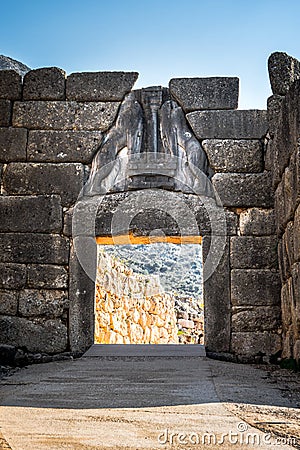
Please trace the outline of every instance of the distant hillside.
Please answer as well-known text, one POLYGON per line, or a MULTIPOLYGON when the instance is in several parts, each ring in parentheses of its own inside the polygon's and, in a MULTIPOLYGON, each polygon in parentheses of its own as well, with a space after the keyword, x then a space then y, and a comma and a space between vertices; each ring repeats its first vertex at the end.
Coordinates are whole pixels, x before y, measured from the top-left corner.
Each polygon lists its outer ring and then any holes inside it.
POLYGON ((23 77, 27 72, 31 70, 29 67, 22 63, 9 57, 2 55, 0 55, 0 70, 14 70, 17 72, 23 77))
POLYGON ((155 274, 159 275, 161 284, 167 292, 175 292, 182 296, 190 296, 196 298, 201 298, 202 294, 202 250, 200 245, 154 244, 149 245, 129 245, 103 246, 106 251, 115 255, 136 272, 144 274, 155 274))

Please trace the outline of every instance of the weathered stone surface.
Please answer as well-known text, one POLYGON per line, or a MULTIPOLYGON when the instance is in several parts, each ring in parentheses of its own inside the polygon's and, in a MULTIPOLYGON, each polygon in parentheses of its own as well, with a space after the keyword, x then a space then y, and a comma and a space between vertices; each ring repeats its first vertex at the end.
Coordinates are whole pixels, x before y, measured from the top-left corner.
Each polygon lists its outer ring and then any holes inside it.
POLYGON ((243 236, 231 237, 231 250, 230 254, 231 260, 231 267, 234 268, 248 269, 255 268, 259 269, 262 268, 277 268, 277 241, 275 237, 268 236, 260 237, 249 237, 243 236))
POLYGON ((0 235, 0 262, 7 263, 26 263, 49 264, 68 264, 69 254, 69 240, 58 235, 50 235, 35 233, 5 233, 0 235))
POLYGON ((11 114, 12 102, 11 102, 8 100, 0 100, 0 127, 8 127, 10 124, 11 114))
POLYGON ((297 142, 297 146, 290 159, 290 168, 292 173, 291 177, 292 187, 292 191, 291 193, 293 205, 292 211, 294 216, 294 214, 296 207, 300 202, 300 140, 298 145, 298 143, 297 142))
POLYGON ((257 236, 272 235, 276 233, 275 220, 274 210, 272 209, 268 210, 256 208, 252 208, 241 212, 239 226, 241 235, 250 235, 257 236))
POLYGON ((297 263, 293 264, 292 271, 292 282, 293 286, 294 296, 296 302, 295 302, 300 308, 300 264, 299 262, 295 262, 297 263))
POLYGON ((298 119, 300 110, 299 106, 300 86, 300 80, 297 80, 292 86, 290 90, 283 100, 278 120, 277 129, 272 143, 273 151, 273 165, 272 169, 273 175, 273 183, 275 188, 280 182, 285 169, 289 164, 294 152, 299 152, 298 145, 299 128, 298 127, 299 120, 298 119))
POLYGON ((8 263, 2 264, 1 262, 0 267, 0 288, 9 289, 20 289, 24 287, 26 283, 26 266, 18 264, 6 264, 8 263))
POLYGON ((217 249, 210 249, 211 242, 210 237, 203 237, 203 260, 206 262, 209 252, 213 258, 221 257, 220 263, 208 279, 209 271, 209 262, 204 266, 205 270, 204 277, 207 278, 204 284, 204 306, 205 310, 204 314, 205 322, 205 344, 208 351, 228 352, 230 345, 231 314, 230 309, 230 278, 229 255, 229 245, 227 240, 223 255, 218 255, 217 249))
POLYGON ((292 322, 292 312, 291 314, 292 302, 291 303, 292 298, 291 294, 292 280, 290 279, 285 283, 283 284, 281 292, 281 299, 282 319, 282 323, 283 333, 286 334, 289 329, 292 322))
POLYGON ((18 304, 18 299, 19 293, 18 291, 8 290, 0 290, 0 314, 9 315, 15 315, 17 314, 18 304))
POLYGON ((283 243, 284 243, 287 256, 288 260, 289 271, 288 272, 290 277, 291 273, 291 269, 293 264, 295 260, 294 255, 294 230, 293 223, 291 220, 287 225, 285 233, 283 239, 283 243))
POLYGON ((19 301, 19 315, 26 317, 43 316, 49 318, 56 318, 62 316, 64 311, 68 308, 68 297, 64 291, 54 290, 42 290, 26 289, 20 292, 19 301))
POLYGON ((93 102, 91 103, 78 103, 75 115, 74 125, 74 129, 79 130, 94 130, 103 132, 107 130, 113 123, 116 117, 120 104, 116 102, 105 103, 99 102, 93 102))
POLYGON ((231 271, 231 303, 235 306, 253 306, 276 305, 280 305, 280 297, 281 285, 280 278, 278 273, 270 270, 244 269, 235 269, 231 271))
POLYGON ((300 63, 298 60, 283 52, 275 52, 270 55, 268 62, 268 68, 271 86, 273 93, 279 95, 286 95, 294 81, 300 78, 300 63))
POLYGON ((293 237, 294 241, 294 255, 295 261, 300 261, 300 205, 298 205, 298 206, 295 213, 294 220, 294 233, 293 237))
POLYGON ((232 341, 231 345, 233 353, 240 354, 238 355, 252 356, 259 355, 263 354, 269 356, 276 354, 281 348, 281 338, 278 334, 267 332, 233 332, 232 335, 232 341))
POLYGON ((56 194, 61 196, 63 205, 69 205, 75 202, 83 186, 84 180, 84 165, 77 163, 63 163, 59 164, 43 163, 9 163, 5 171, 3 177, 4 190, 9 194, 35 195, 56 194))
POLYGON ((232 319, 232 332, 245 332, 268 331, 277 331, 280 324, 281 312, 280 306, 256 306, 255 309, 246 309, 242 307, 237 307, 233 308, 232 319))
POLYGON ((293 197, 293 193, 295 186, 293 175, 294 175, 292 168, 290 166, 285 169, 282 180, 283 185, 284 207, 284 223, 286 223, 290 220, 292 219, 294 211, 293 197))
POLYGON ((267 115, 267 111, 263 110, 239 110, 231 111, 218 110, 214 111, 196 111, 187 114, 187 118, 195 134, 198 139, 259 139, 266 135, 268 128, 267 115))
POLYGON ((30 129, 69 130, 74 128, 75 112, 76 105, 74 102, 52 101, 28 101, 26 102, 15 102, 13 110, 13 126, 18 127, 24 127, 30 129))
MULTIPOLYGON (((120 220, 113 224, 115 234, 121 234, 128 231, 127 219, 129 215, 132 219, 129 225, 129 230, 138 235, 148 235, 151 231, 161 229, 166 235, 173 236, 182 233, 186 235, 193 233, 204 235, 210 234, 211 230, 210 217, 218 219, 223 218, 223 222, 214 224, 214 233, 226 234, 226 221, 229 234, 236 234, 237 219, 235 213, 224 214, 223 208, 217 207, 213 199, 206 199, 205 205, 200 196, 167 191, 163 195, 153 191, 149 192, 141 190, 136 192, 109 193, 102 198, 96 196, 76 204, 74 227, 75 235, 87 234, 86 227, 85 217, 95 217, 95 224, 91 223, 88 234, 93 235, 95 226, 97 236, 110 235, 112 230, 112 219, 117 208, 121 206, 122 201, 126 202, 126 214, 120 216, 120 220), (196 221, 193 225, 198 225, 197 229, 193 228, 190 221, 186 219, 187 215, 196 221), (141 197, 144 201, 140 202, 141 197)), ((73 209, 65 212, 64 234, 70 235, 73 209)))
POLYGON ((22 161, 26 160, 27 130, 22 128, 18 129, 10 128, 0 128, 0 162, 22 161))
POLYGON ((0 70, 0 99, 17 100, 21 98, 22 86, 22 79, 20 75, 16 71, 12 70, 0 70))
POLYGON ((285 207, 283 191, 283 184, 281 181, 277 187, 274 197, 274 201, 275 221, 278 235, 279 234, 280 236, 284 230, 287 222, 285 214, 285 207))
POLYGON ((66 350, 68 341, 67 338, 67 327, 59 320, 50 319, 40 324, 34 323, 24 318, 4 316, 0 316, 0 332, 1 340, 3 344, 13 345, 17 347, 25 347, 28 351, 36 353, 39 352, 53 354, 62 352, 66 350))
POLYGON ((84 239, 74 238, 74 245, 71 247, 70 262, 69 299, 70 303, 70 343, 71 351, 82 352, 86 351, 94 342, 94 313, 95 291, 95 284, 97 268, 97 247, 94 237, 84 239), (88 270, 84 270, 78 259, 78 255, 81 261, 84 260, 88 262, 88 270))
POLYGON ((267 99, 267 115, 269 127, 269 132, 271 136, 274 136, 276 130, 278 125, 278 121, 280 116, 282 101, 284 97, 280 95, 273 95, 267 99))
POLYGON ((291 275, 291 269, 293 262, 293 230, 292 223, 289 223, 284 234, 283 234, 282 238, 280 242, 281 246, 279 254, 281 261, 280 267, 281 269, 281 274, 284 281, 288 279, 291 275))
POLYGON ((134 84, 138 77, 138 73, 134 72, 84 72, 82 73, 74 73, 68 76, 67 80, 66 91, 68 100, 87 101, 122 101, 124 96, 129 92, 130 92, 134 84))
POLYGON ((278 260, 281 278, 282 283, 286 283, 285 282, 287 278, 286 273, 286 254, 284 254, 284 250, 283 239, 280 239, 278 243, 278 260))
POLYGON ((258 140, 236 140, 228 139, 224 140, 218 139, 207 139, 202 142, 202 146, 207 154, 211 168, 216 172, 252 173, 263 171, 263 150, 261 142, 258 140))
POLYGON ((120 104, 117 102, 109 102, 105 103, 101 102, 85 103, 54 101, 27 101, 25 102, 15 102, 13 110, 13 126, 18 127, 24 127, 29 129, 54 130, 87 130, 106 131, 112 124, 116 116, 120 104))
POLYGON ((68 285, 68 273, 67 268, 63 266, 51 265, 29 265, 27 268, 27 284, 29 288, 57 289, 67 289, 68 285))
MULTIPOLYGON (((176 208, 170 214, 157 208, 142 208, 134 214, 135 202, 128 202, 128 208, 132 207, 133 219, 130 224, 129 228, 134 234, 147 235, 152 231, 158 229, 162 230, 166 235, 171 236, 180 234, 177 219, 187 212, 191 213, 197 222, 198 228, 197 232, 202 236, 211 234, 212 230, 211 224, 211 220, 215 220, 213 231, 215 235, 237 235, 238 216, 236 213, 218 208, 212 200, 211 208, 208 201, 204 206, 199 196, 179 193, 168 194, 174 197, 174 202, 178 201, 176 208), (173 216, 175 211, 175 219, 173 216)), ((97 236, 110 235, 112 230, 112 219, 115 211, 123 200, 127 202, 130 196, 129 192, 107 194, 101 201, 95 220, 95 228, 90 229, 90 234, 94 233, 97 236)), ((86 234, 86 222, 81 220, 84 217, 92 217, 94 213, 95 207, 93 202, 77 202, 73 231, 74 235, 86 234)), ((72 223, 74 212, 74 208, 69 208, 64 215, 64 225, 63 232, 65 236, 72 236, 72 223)), ((122 232, 122 220, 118 224, 118 231, 122 232)), ((161 206, 163 206, 164 198, 162 198, 161 206)), ((144 191, 139 191, 142 196, 144 191)))
POLYGON ((189 112, 199 110, 212 110, 235 109, 238 107, 239 86, 239 79, 232 77, 210 77, 206 78, 181 78, 171 79, 169 85, 170 93, 185 111, 189 112))
POLYGON ((65 100, 65 94, 66 74, 63 70, 56 67, 50 67, 48 68, 41 68, 34 70, 29 71, 24 77, 23 86, 23 100, 65 100))
POLYGON ((62 228, 62 210, 60 197, 52 195, 53 196, 0 196, 0 215, 1 219, 0 224, 0 232, 60 232, 62 228))
POLYGON ((235 174, 219 173, 213 176, 212 182, 214 187, 219 195, 224 206, 233 207, 243 207, 248 208, 253 207, 268 208, 272 207, 273 203, 271 176, 268 172, 260 174, 235 174))
POLYGON ((34 130, 29 132, 27 151, 27 157, 29 161, 46 162, 72 162, 91 163, 93 157, 101 142, 103 134, 98 131, 38 131, 34 130))

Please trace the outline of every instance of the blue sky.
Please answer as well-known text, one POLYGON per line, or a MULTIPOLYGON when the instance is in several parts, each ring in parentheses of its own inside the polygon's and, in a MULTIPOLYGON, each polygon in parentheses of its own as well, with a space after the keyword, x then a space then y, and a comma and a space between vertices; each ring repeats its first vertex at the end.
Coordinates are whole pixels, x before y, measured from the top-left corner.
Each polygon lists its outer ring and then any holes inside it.
POLYGON ((265 108, 270 91, 267 72, 267 57, 274 51, 284 51, 300 59, 300 0, 122 0, 1 0, 0 53, 22 61, 33 68, 51 66, 61 67, 68 73, 79 71, 128 70, 138 71, 140 75, 136 87, 159 85, 167 86, 169 79, 175 77, 238 76, 240 80, 240 97, 239 108, 265 108))

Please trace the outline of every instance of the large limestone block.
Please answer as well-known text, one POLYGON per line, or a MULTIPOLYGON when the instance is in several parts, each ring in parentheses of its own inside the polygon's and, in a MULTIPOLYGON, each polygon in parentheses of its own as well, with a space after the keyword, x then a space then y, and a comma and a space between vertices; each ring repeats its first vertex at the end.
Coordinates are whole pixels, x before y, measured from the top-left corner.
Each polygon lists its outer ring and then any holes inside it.
MULTIPOLYGON (((51 131, 33 130, 29 132, 28 140, 27 155, 28 161, 45 162, 79 162, 88 164, 92 162, 92 159, 101 142, 103 134, 99 131, 51 131)), ((0 131, 0 146, 1 144, 1 129, 0 131)))
POLYGON ((0 215, 1 219, 0 224, 0 232, 7 232, 60 232, 62 229, 62 209, 60 197, 52 195, 53 196, 4 196, 0 197, 0 215))
POLYGON ((206 78, 181 78, 171 79, 169 85, 170 93, 185 111, 188 112, 199 110, 212 110, 235 109, 238 107, 239 86, 239 79, 234 77, 210 77, 206 78))
POLYGON ((272 209, 267 210, 258 208, 252 208, 241 212, 240 217, 240 231, 241 235, 263 236, 264 235, 272 235, 276 233, 275 221, 274 210, 272 209))
POLYGON ((4 173, 3 180, 4 188, 7 194, 36 195, 55 194, 60 195, 64 206, 70 205, 76 201, 84 183, 84 165, 77 163, 63 163, 59 164, 49 163, 9 163, 4 173))
POLYGON ((69 260, 69 240, 59 235, 51 235, 35 233, 2 233, 0 236, 0 262, 5 263, 17 263, 50 264, 63 264, 67 265, 69 260))
MULTIPOLYGON (((32 130, 87 130, 106 131, 112 124, 116 116, 120 104, 117 102, 102 102, 84 103, 57 101, 27 101, 23 102, 15 102, 13 110, 13 127, 23 127, 32 130)), ((0 121, 0 126, 8 126, 6 125, 1 125, 0 121)))
POLYGON ((20 292, 19 303, 19 312, 21 316, 27 317, 42 316, 50 318, 57 318, 62 316, 64 312, 68 307, 68 297, 66 292, 58 290, 44 290, 26 289, 20 292))
POLYGON ((266 172, 261 174, 240 174, 218 173, 214 176, 212 182, 214 187, 219 195, 224 206, 231 207, 248 208, 252 207, 269 208, 273 206, 272 182, 270 173, 266 172))
POLYGON ((203 259, 206 263, 208 254, 214 259, 221 257, 220 262, 209 278, 205 281, 204 286, 205 325, 206 330, 205 345, 209 351, 228 352, 230 344, 231 317, 230 288, 230 273, 229 244, 227 240, 222 256, 219 254, 220 250, 215 248, 211 248, 210 238, 205 236, 203 240, 203 259))
POLYGON ((15 161, 25 161, 26 159, 27 131, 28 130, 20 128, 18 129, 11 128, 0 128, 0 161, 5 163, 15 161))
POLYGON ((46 68, 41 68, 29 71, 24 77, 23 86, 23 100, 65 100, 65 93, 66 75, 65 71, 56 67, 48 67, 46 68))
POLYGON ((62 266, 45 264, 46 265, 33 264, 27 266, 27 284, 29 288, 54 289, 68 289, 68 271, 66 267, 62 266))
POLYGON ((28 351, 36 353, 46 353, 53 354, 62 352, 66 350, 68 342, 66 326, 59 320, 55 319, 51 319, 47 320, 43 323, 34 323, 24 318, 4 316, 0 316, 0 334, 3 344, 6 344, 24 348, 25 347, 28 351))
POLYGON ((232 328, 233 332, 246 332, 269 331, 277 331, 280 325, 281 314, 281 310, 280 306, 256 306, 255 309, 244 309, 241 307, 236 307, 233 309, 232 320, 232 328))
POLYGON ((232 335, 232 339, 231 348, 233 353, 240 355, 244 355, 250 357, 258 355, 265 355, 270 356, 275 354, 281 350, 281 338, 278 334, 274 333, 266 332, 233 332, 232 335))
POLYGON ((22 88, 22 79, 20 75, 16 71, 12 70, 0 70, 0 99, 17 100, 21 98, 22 88))
POLYGON ((281 284, 279 275, 275 270, 275 272, 268 269, 235 269, 231 271, 231 301, 234 306, 239 306, 248 305, 252 306, 273 305, 280 305, 280 296, 281 284))
POLYGON ((263 110, 238 110, 232 111, 216 110, 214 111, 196 111, 187 114, 187 118, 195 134, 198 139, 260 139, 264 137, 268 130, 267 111, 263 110))
POLYGON ((294 81, 300 78, 300 63, 297 59, 292 57, 286 53, 282 52, 275 52, 270 55, 268 62, 268 68, 271 86, 273 93, 279 95, 286 95, 294 81))
POLYGON ((276 269, 278 264, 277 261, 277 241, 276 237, 271 236, 257 237, 240 236, 231 238, 230 254, 231 268, 250 269, 276 269))
POLYGON ((241 139, 243 140, 225 139, 207 139, 202 142, 202 145, 208 157, 210 166, 214 172, 252 173, 263 171, 263 150, 261 142, 258 140, 249 140, 241 139))
POLYGON ((73 73, 68 76, 66 89, 67 95, 67 99, 81 101, 122 101, 125 95, 130 92, 134 84, 138 77, 138 72, 84 72, 82 73, 73 73))

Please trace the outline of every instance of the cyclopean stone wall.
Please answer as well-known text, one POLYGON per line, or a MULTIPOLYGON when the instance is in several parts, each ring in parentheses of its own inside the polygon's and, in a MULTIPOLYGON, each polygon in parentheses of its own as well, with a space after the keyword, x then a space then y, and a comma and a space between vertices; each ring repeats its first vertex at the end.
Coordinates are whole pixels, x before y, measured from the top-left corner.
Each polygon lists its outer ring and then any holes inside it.
POLYGON ((102 344, 178 344, 178 331, 175 312, 175 300, 169 293, 164 293, 157 276, 153 275, 147 276, 135 273, 116 258, 101 250, 99 250, 96 286, 95 323, 95 342, 102 344))
POLYGON ((53 354, 70 350, 69 333, 69 266, 71 238, 64 230, 65 217, 68 210, 75 202, 87 178, 93 155, 101 141, 103 133, 113 123, 121 101, 126 93, 130 91, 137 77, 137 73, 125 73, 73 74, 66 78, 65 72, 57 68, 45 68, 28 72, 23 81, 15 71, 0 71, 0 152, 1 186, 0 209, 0 339, 2 344, 8 344, 35 353, 39 352, 53 354))
POLYGON ((282 359, 293 359, 299 366, 300 358, 300 209, 299 205, 300 199, 299 185, 300 165, 299 145, 300 127, 300 62, 285 53, 276 52, 269 57, 269 72, 273 94, 268 100, 269 138, 267 157, 267 165, 272 169, 273 179, 273 186, 275 193, 275 212, 278 240, 278 255, 282 285, 281 294, 282 326, 283 331, 282 336, 282 359))
MULTIPOLYGON (((22 81, 19 75, 12 71, 0 71, 0 167, 1 171, 0 222, 0 343, 35 353, 83 352, 93 343, 95 285, 87 276, 80 265, 74 247, 76 239, 72 238, 72 218, 73 206, 88 176, 92 159, 101 141, 104 132, 114 123, 120 103, 137 78, 137 73, 112 72, 71 74, 68 78, 60 68, 46 68, 28 72, 22 81)), ((226 247, 217 269, 204 285, 205 319, 206 323, 205 336, 207 350, 211 353, 225 354, 233 359, 248 360, 268 359, 281 351, 280 281, 278 276, 271 168, 265 157, 265 146, 268 127, 266 110, 237 110, 238 98, 238 78, 212 78, 172 79, 169 86, 171 96, 182 107, 191 128, 205 150, 214 173, 212 181, 222 200, 227 222, 226 247)), ((207 257, 211 239, 210 222, 202 206, 198 209, 200 233, 203 237, 203 256, 207 257)), ((110 223, 116 199, 126 197, 129 193, 107 194, 107 210, 102 203, 98 221, 110 223)), ((162 227, 162 223, 153 214, 145 212, 138 219, 143 233, 162 227)), ((86 251, 96 269, 96 253, 94 240, 87 240, 86 251)), ((190 194, 171 193, 185 197, 185 201, 194 203, 190 194)), ((171 223, 169 232, 174 234, 171 223)))

